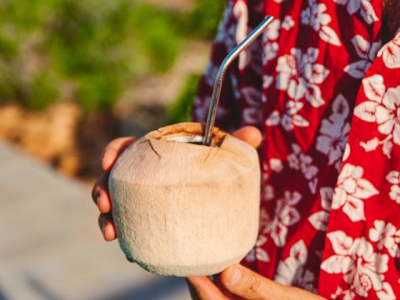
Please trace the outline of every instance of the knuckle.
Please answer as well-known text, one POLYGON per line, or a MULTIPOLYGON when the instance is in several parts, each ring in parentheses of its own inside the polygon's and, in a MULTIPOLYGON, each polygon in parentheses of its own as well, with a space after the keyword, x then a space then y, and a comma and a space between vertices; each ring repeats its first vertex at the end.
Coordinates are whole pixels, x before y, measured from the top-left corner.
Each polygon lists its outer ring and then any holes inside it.
POLYGON ((108 145, 110 146, 105 147, 102 154, 102 158, 103 160, 106 156, 110 155, 111 152, 115 152, 116 151, 115 147, 111 146, 113 145, 108 145))
POLYGON ((254 296, 259 294, 260 293, 261 281, 259 277, 253 276, 250 280, 248 286, 248 295, 250 296, 254 296))
POLYGON ((100 214, 98 218, 98 223, 101 228, 103 224, 104 225, 105 222, 103 214, 100 214))
POLYGON ((108 225, 109 221, 107 215, 103 213, 101 213, 98 218, 98 223, 101 230, 103 231, 104 228, 108 225))
POLYGON ((91 192, 91 196, 92 200, 96 203, 97 202, 97 198, 98 196, 96 192, 96 186, 94 186, 91 192))
POLYGON ((93 188, 92 191, 91 196, 92 194, 92 199, 95 203, 96 205, 97 203, 97 201, 100 195, 100 189, 97 183, 93 188))
POLYGON ((92 198, 96 203, 96 201, 101 194, 101 193, 109 191, 108 190, 108 174, 106 173, 102 173, 94 185, 92 191, 92 198))
POLYGON ((100 231, 103 231, 104 225, 103 220, 102 222, 101 217, 99 217, 98 221, 98 225, 100 229, 100 231))

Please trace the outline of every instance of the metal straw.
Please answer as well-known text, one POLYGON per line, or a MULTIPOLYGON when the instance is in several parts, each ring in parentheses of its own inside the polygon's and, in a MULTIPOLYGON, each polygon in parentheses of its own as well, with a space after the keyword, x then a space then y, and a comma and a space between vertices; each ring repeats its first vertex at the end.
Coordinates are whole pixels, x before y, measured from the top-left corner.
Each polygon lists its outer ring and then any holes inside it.
POLYGON ((234 48, 224 60, 221 65, 218 71, 216 79, 214 84, 213 91, 208 114, 203 142, 204 145, 210 145, 211 143, 212 128, 214 127, 216 116, 217 109, 221 92, 221 88, 225 73, 227 69, 231 63, 240 53, 243 50, 253 42, 273 20, 273 16, 267 16, 262 23, 259 24, 239 45, 234 48))

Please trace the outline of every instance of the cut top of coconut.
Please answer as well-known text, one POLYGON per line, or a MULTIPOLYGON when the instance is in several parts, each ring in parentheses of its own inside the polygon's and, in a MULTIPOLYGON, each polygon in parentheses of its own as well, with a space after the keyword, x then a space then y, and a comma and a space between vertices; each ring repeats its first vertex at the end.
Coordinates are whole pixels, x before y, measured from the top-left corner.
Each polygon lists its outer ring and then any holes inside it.
MULTIPOLYGON (((188 123, 181 123, 173 125, 166 126, 158 129, 158 130, 151 132, 146 135, 146 138, 150 140, 162 140, 166 141, 186 143, 202 145, 204 137, 205 129, 205 125, 197 123, 188 123)), ((214 127, 212 133, 211 147, 220 147, 223 141, 227 134, 222 131, 220 131, 218 127, 214 127)))

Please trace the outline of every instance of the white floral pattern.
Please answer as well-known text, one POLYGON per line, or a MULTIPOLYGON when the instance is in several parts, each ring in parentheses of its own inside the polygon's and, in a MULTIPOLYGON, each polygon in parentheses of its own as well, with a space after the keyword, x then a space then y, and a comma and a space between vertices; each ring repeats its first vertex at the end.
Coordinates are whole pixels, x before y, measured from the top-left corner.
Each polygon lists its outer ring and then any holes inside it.
POLYGON ((261 129, 264 140, 260 149, 262 172, 262 186, 259 237, 256 245, 243 263, 265 276, 286 284, 296 285, 331 299, 400 299, 398 270, 400 233, 400 146, 397 142, 398 116, 400 33, 377 53, 381 22, 382 0, 304 0, 300 1, 262 0, 228 0, 228 7, 212 53, 212 65, 201 82, 195 104, 194 114, 206 115, 216 69, 226 55, 264 16, 265 12, 274 16, 276 20, 264 31, 262 39, 257 39, 247 51, 239 70, 232 66, 227 73, 226 80, 229 87, 223 95, 219 107, 218 126, 224 130, 236 128, 250 123, 261 129), (236 3, 248 17, 233 12, 236 3))
POLYGON ((375 195, 379 194, 379 191, 373 186, 369 180, 363 178, 364 171, 362 167, 349 164, 346 164, 339 175, 336 188, 335 189, 332 205, 332 209, 338 209, 342 208, 344 213, 354 222, 365 220, 364 201, 375 195))
POLYGON ((395 88, 389 88, 386 92, 382 100, 382 103, 378 104, 376 108, 376 120, 379 125, 378 130, 383 134, 387 135, 392 134, 393 136, 393 142, 398 145, 400 145, 400 85, 395 88))
POLYGON ((324 209, 313 214, 308 218, 309 222, 313 225, 314 228, 320 231, 326 231, 328 224, 329 217, 331 208, 331 204, 333 195, 333 189, 330 187, 324 187, 320 189, 321 207, 324 209))
MULTIPOLYGON (((237 23, 237 27, 235 33, 236 40, 236 44, 240 44, 244 40, 248 34, 248 9, 246 3, 243 1, 237 1, 233 8, 233 13, 234 17, 238 20, 237 23)), ((243 70, 250 61, 249 54, 249 49, 244 49, 239 55, 239 62, 238 64, 239 70, 243 70)))
POLYGON ((259 124, 261 121, 261 116, 259 112, 260 112, 261 108, 261 101, 259 101, 261 98, 261 91, 253 87, 249 86, 250 87, 245 87, 240 90, 241 93, 247 105, 243 110, 242 115, 243 113, 243 121, 247 124, 252 125, 259 124))
POLYGON ((302 288, 315 293, 316 291, 313 286, 313 282, 315 278, 314 274, 310 271, 304 268, 308 255, 306 246, 304 241, 300 240, 290 248, 290 256, 283 261, 279 262, 275 278, 273 279, 277 282, 287 285, 291 285, 302 288))
POLYGON ((303 174, 304 178, 308 181, 308 185, 311 192, 314 194, 316 193, 316 188, 318 181, 317 175, 318 173, 318 168, 312 164, 312 157, 303 153, 300 146, 296 144, 292 144, 292 148, 293 152, 288 155, 287 160, 290 169, 296 170, 300 170, 303 174))
POLYGON ((352 15, 360 11, 361 15, 366 22, 370 24, 374 22, 379 20, 371 3, 371 0, 334 0, 334 2, 340 5, 345 5, 349 14, 352 15))
POLYGON ((236 32, 236 26, 230 26, 230 20, 233 13, 233 4, 230 0, 224 12, 224 14, 222 20, 220 23, 214 42, 216 44, 223 44, 228 52, 232 50, 233 50, 236 45, 236 38, 235 40, 236 32))
POLYGON ((267 239, 266 237, 261 235, 258 239, 255 246, 249 253, 246 257, 245 259, 250 262, 256 261, 256 260, 265 262, 269 262, 271 260, 270 259, 267 252, 261 247, 266 243, 267 239))
POLYGON ((263 171, 261 176, 262 180, 262 198, 266 200, 267 201, 272 200, 274 197, 274 189, 272 185, 268 181, 270 177, 269 175, 270 171, 278 173, 280 173, 283 169, 282 161, 279 159, 275 158, 271 158, 268 164, 268 162, 263 163, 262 168, 263 171))
POLYGON ((370 43, 360 35, 356 35, 352 40, 354 46, 358 56, 359 60, 350 64, 345 67, 345 72, 352 76, 352 77, 360 79, 364 77, 364 75, 370 66, 373 60, 374 60, 381 45, 381 43, 379 42, 370 43))
POLYGON ((389 157, 392 150, 392 142, 395 144, 400 145, 400 87, 386 89, 384 82, 384 80, 381 75, 374 75, 363 80, 363 86, 367 100, 356 106, 354 111, 354 115, 366 122, 379 124, 378 131, 385 136, 382 142, 376 136, 372 140, 364 142, 363 147, 368 151, 374 150, 381 144, 383 144, 383 151, 385 155, 389 157))
MULTIPOLYGON (((206 120, 209 110, 209 106, 211 99, 211 97, 201 97, 197 96, 195 99, 194 105, 196 105, 196 103, 206 103, 209 105, 205 105, 200 109, 196 110, 195 115, 195 117, 201 120, 206 120)), ((221 106, 217 108, 217 118, 222 118, 227 115, 228 111, 227 109, 221 106)))
POLYGON ((276 69, 278 73, 276 81, 277 89, 286 91, 291 99, 298 101, 304 97, 313 107, 321 107, 325 102, 322 97, 320 89, 318 85, 323 83, 329 72, 323 65, 317 63, 317 59, 319 54, 319 50, 315 48, 309 48, 305 54, 299 49, 293 48, 291 51, 291 55, 287 55, 279 57, 276 69))
POLYGON ((393 69, 400 68, 400 32, 399 30, 395 38, 380 49, 377 56, 382 57, 382 58, 386 67, 390 69, 393 69))
POLYGON ((213 86, 214 85, 214 81, 216 77, 219 67, 215 65, 212 61, 209 61, 207 65, 204 73, 204 77, 203 77, 205 81, 209 86, 213 86))
POLYGON ((395 299, 392 287, 389 283, 385 282, 385 274, 388 269, 388 255, 374 252, 372 245, 363 237, 355 239, 346 235, 343 231, 335 231, 337 232, 328 233, 327 236, 331 243, 335 254, 324 261, 321 265, 321 269, 332 274, 343 274, 343 278, 346 283, 350 285, 351 291, 362 297, 369 297, 374 291, 379 299, 395 299))
POLYGON ((322 125, 320 131, 320 135, 317 139, 316 149, 328 156, 328 165, 335 164, 336 169, 339 171, 345 146, 350 129, 350 123, 345 121, 349 114, 349 108, 348 103, 342 95, 339 95, 334 101, 332 107, 333 111, 329 119, 322 120, 322 125))
POLYGON ((277 247, 281 247, 285 244, 288 231, 288 227, 298 223, 300 219, 300 215, 298 211, 295 207, 300 201, 302 196, 297 192, 284 191, 284 197, 278 200, 276 206, 274 217, 269 224, 268 223, 263 231, 264 233, 269 234, 277 247))
POLYGON ((392 171, 386 176, 386 180, 391 184, 389 196, 392 200, 400 204, 400 172, 398 171, 392 171))
POLYGON ((295 26, 295 22, 291 16, 285 16, 284 20, 282 24, 282 28, 286 30, 289 30, 295 26))
POLYGON ((262 57, 264 66, 268 61, 270 61, 276 58, 279 47, 277 42, 276 41, 279 35, 279 32, 281 28, 281 21, 277 19, 274 19, 268 27, 267 27, 262 36, 263 42, 262 41, 263 47, 263 55, 262 57))
POLYGON ((301 22, 303 25, 307 25, 311 26, 314 30, 319 32, 320 38, 326 42, 332 44, 336 46, 341 46, 341 43, 335 31, 330 27, 328 25, 332 20, 329 14, 327 14, 327 9, 326 5, 322 3, 318 4, 316 0, 308 0, 308 5, 309 5, 306 9, 301 12, 301 22))
POLYGON ((370 240, 374 242, 378 242, 377 249, 381 251, 386 248, 389 253, 392 257, 400 257, 399 244, 400 246, 400 231, 391 223, 386 223, 380 220, 376 220, 374 223, 375 227, 370 229, 369 234, 370 240))
POLYGON ((308 127, 310 124, 305 118, 298 114, 297 114, 304 104, 302 102, 288 101, 286 105, 286 109, 285 113, 281 116, 279 111, 273 111, 271 115, 266 121, 266 126, 275 126, 280 124, 287 131, 291 131, 295 127, 308 127))
POLYGON ((343 288, 339 287, 337 287, 337 289, 334 294, 331 295, 331 299, 336 299, 351 300, 355 298, 355 294, 353 291, 349 290, 344 290, 343 288))

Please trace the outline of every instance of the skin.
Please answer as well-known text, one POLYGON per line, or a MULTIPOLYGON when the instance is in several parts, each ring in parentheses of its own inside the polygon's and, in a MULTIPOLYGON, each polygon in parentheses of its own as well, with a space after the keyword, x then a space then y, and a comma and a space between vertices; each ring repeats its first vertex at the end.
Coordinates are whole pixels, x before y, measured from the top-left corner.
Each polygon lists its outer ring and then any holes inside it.
POLYGON ((319 296, 295 287, 285 286, 263 277, 247 268, 237 264, 229 267, 216 277, 215 283, 207 277, 192 277, 187 279, 192 298, 195 300, 229 300, 236 299, 259 300, 286 300, 325 299, 319 296))
MULTIPOLYGON (((270 300, 323 299, 321 297, 295 287, 285 286, 268 279, 238 264, 229 267, 220 274, 214 276, 213 281, 208 277, 193 277, 187 278, 187 281, 192 299, 197 300, 238 300, 242 299, 255 300, 270 300)), ((109 143, 104 149, 101 164, 104 172, 99 178, 92 191, 92 197, 100 212, 99 219, 99 226, 105 240, 112 241, 117 238, 111 212, 112 206, 107 184, 110 171, 120 154, 130 145, 138 139, 134 137, 118 138, 109 143)), ((246 142, 256 148, 260 145, 262 138, 260 131, 256 128, 251 126, 246 126, 236 131, 232 135, 246 142)))

